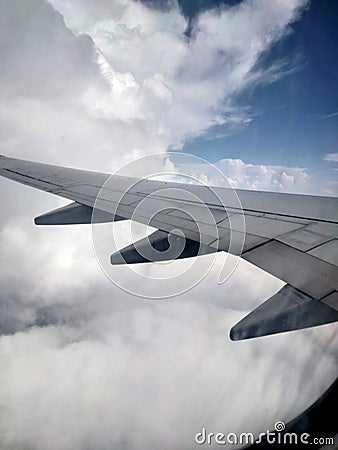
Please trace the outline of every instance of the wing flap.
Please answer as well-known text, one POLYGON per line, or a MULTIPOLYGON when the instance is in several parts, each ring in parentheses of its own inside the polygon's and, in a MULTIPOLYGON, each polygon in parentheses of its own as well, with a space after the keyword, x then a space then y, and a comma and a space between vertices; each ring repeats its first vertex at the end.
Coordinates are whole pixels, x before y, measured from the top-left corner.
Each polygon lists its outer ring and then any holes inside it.
MULTIPOLYGON (((293 222, 283 219, 283 217, 273 218, 261 215, 245 214, 245 229, 247 233, 266 238, 272 238, 303 227, 302 223, 293 222)), ((235 214, 220 224, 219 227, 229 229, 232 231, 242 231, 242 227, 243 219, 241 214, 235 214)))
POLYGON ((338 266, 338 239, 334 239, 329 241, 328 241, 310 250, 308 253, 320 259, 330 263, 336 266, 338 266))
POLYGON ((337 290, 338 282, 338 271, 337 267, 327 262, 321 260, 309 254, 300 251, 287 245, 274 240, 272 240, 247 252, 242 255, 243 258, 255 265, 283 280, 292 286, 317 299, 322 298, 333 291, 337 290))

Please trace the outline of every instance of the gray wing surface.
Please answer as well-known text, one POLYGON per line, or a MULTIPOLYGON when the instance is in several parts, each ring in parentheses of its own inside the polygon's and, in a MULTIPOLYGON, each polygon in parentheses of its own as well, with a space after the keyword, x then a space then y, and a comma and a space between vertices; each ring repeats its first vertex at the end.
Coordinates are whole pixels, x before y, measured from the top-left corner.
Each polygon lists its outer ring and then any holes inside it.
POLYGON ((238 340, 310 327, 338 321, 338 198, 327 197, 216 188, 206 186, 140 179, 74 169, 32 162, 0 156, 0 175, 10 179, 73 201, 70 205, 35 218, 36 225, 91 223, 94 206, 96 223, 129 219, 153 226, 158 230, 147 240, 139 241, 112 255, 111 264, 140 263, 189 257, 219 251, 226 251, 240 256, 249 262, 285 281, 286 285, 276 294, 236 324, 230 332, 231 339, 238 340), (180 256, 173 256, 169 250, 168 237, 172 235, 178 244, 182 238, 178 232, 183 232, 185 239, 180 256))

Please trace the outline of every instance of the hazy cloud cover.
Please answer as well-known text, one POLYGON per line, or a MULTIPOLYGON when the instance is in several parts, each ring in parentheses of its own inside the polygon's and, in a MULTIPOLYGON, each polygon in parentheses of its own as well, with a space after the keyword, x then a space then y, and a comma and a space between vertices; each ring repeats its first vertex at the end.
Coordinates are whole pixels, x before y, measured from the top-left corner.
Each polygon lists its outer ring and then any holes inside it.
MULTIPOLYGON (((277 420, 289 420, 317 398, 337 375, 336 325, 247 342, 231 343, 227 335, 232 325, 282 286, 282 282, 242 261, 226 284, 217 285, 217 277, 224 255, 218 255, 214 269, 197 288, 177 298, 165 301, 140 300, 121 291, 103 276, 93 254, 90 227, 34 227, 31 218, 63 204, 64 200, 0 179, 2 209, 0 243, 1 266, 0 339, 0 447, 8 449, 100 449, 194 448, 194 436, 203 426, 215 432, 265 431, 277 420)), ((217 123, 245 125, 251 113, 236 106, 236 96, 250 85, 269 81, 269 74, 281 76, 280 63, 264 69, 259 64, 260 56, 276 41, 291 32, 292 21, 299 19, 306 2, 300 0, 244 1, 237 7, 206 11, 199 17, 190 39, 184 33, 188 24, 175 1, 165 9, 153 9, 143 3, 126 0, 73 1, 5 0, 0 2, 0 92, 1 154, 95 170, 110 171, 140 156, 180 146, 187 138, 200 136, 217 123)), ((217 163, 236 187, 301 191, 312 189, 305 169, 270 166, 255 166, 241 160, 223 160, 217 163)), ((123 235, 125 224, 115 224, 123 235)))

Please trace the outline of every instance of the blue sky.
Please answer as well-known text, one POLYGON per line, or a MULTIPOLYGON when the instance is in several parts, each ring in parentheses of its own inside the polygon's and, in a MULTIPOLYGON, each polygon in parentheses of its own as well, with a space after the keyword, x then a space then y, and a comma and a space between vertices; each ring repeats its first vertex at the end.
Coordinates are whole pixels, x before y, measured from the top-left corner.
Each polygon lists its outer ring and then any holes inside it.
MULTIPOLYGON (((248 107, 253 121, 230 132, 226 125, 217 126, 207 133, 205 138, 188 141, 184 147, 184 151, 215 161, 224 158, 240 158, 249 163, 296 166, 308 168, 310 172, 323 173, 333 179, 336 175, 334 163, 324 161, 324 155, 338 152, 338 114, 334 115, 338 110, 338 27, 338 2, 326 0, 317 0, 311 2, 302 14, 299 20, 290 25, 291 33, 279 41, 262 57, 260 62, 263 66, 276 61, 285 61, 284 74, 276 81, 270 84, 262 84, 244 91, 237 100, 240 105, 248 107)), ((185 4, 182 10, 189 10, 185 4)))

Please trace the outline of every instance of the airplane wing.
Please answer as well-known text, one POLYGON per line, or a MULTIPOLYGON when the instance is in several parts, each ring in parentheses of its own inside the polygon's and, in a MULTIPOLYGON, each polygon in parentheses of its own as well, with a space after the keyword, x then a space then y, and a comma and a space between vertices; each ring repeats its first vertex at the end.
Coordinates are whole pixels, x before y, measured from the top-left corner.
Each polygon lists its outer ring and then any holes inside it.
POLYGON ((229 251, 283 280, 286 284, 282 289, 235 325, 230 332, 231 340, 239 340, 338 322, 338 198, 230 189, 118 176, 49 165, 0 156, 0 175, 35 188, 72 200, 71 204, 35 218, 35 223, 39 225, 75 224, 97 222, 109 222, 129 219, 158 228, 153 234, 111 255, 111 264, 132 264, 184 258, 220 251, 229 251), (179 253, 170 251, 170 239, 174 239, 180 249, 179 253))

